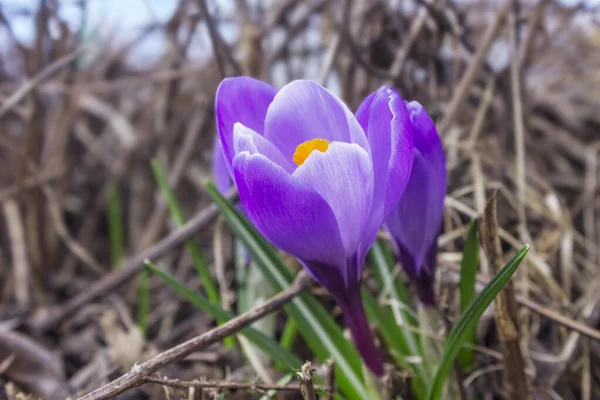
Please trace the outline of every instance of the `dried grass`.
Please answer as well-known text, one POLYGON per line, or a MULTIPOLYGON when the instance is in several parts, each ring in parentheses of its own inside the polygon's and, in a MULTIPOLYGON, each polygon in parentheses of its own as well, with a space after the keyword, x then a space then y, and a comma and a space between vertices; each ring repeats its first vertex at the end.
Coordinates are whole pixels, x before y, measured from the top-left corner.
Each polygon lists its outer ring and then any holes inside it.
MULTIPOLYGON (((7 54, 0 63, 0 221, 0 320, 26 322, 23 313, 40 314, 65 302, 110 271, 106 194, 112 184, 121 189, 129 256, 146 249, 172 229, 167 209, 152 179, 148 160, 156 156, 169 173, 169 178, 190 217, 209 203, 202 181, 210 175, 210 150, 214 135, 213 96, 222 74, 242 73, 267 79, 279 85, 296 78, 312 78, 330 86, 355 108, 363 96, 385 82, 396 85, 405 98, 421 100, 436 119, 445 144, 449 166, 449 188, 440 261, 440 291, 452 301, 456 292, 456 266, 469 218, 482 214, 487 197, 498 189, 498 219, 505 258, 528 241, 533 246, 514 286, 520 298, 546 310, 545 315, 528 306, 519 308, 534 389, 545 398, 600 399, 600 343, 560 323, 560 317, 595 329, 600 326, 600 177, 598 169, 600 146, 600 31, 597 10, 585 7, 567 8, 552 0, 509 2, 466 1, 456 5, 448 1, 417 1, 415 7, 392 7, 389 2, 325 0, 277 1, 264 9, 239 1, 235 15, 214 14, 210 21, 222 31, 233 24, 243 34, 232 43, 216 38, 217 58, 209 47, 202 50, 203 60, 190 60, 194 33, 208 21, 196 2, 182 1, 168 23, 147 29, 163 31, 169 46, 154 65, 135 66, 126 61, 141 39, 121 48, 110 42, 82 50, 78 35, 57 19, 56 9, 49 0, 32 17, 36 22, 36 36, 32 46, 21 45, 12 35, 7 54), (49 35, 48 21, 59 21, 59 36, 49 35), (84 50, 86 63, 74 63, 84 50)), ((125 326, 136 308, 136 284, 130 284, 86 305, 36 340, 61 352, 74 391, 93 388, 112 373, 119 362, 106 359, 106 342, 97 320, 110 308, 125 326), (96 368, 102 360, 101 377, 84 372, 96 368), (64 342, 78 343, 76 350, 65 347, 64 342)), ((150 346, 169 347, 212 323, 153 282, 150 346)), ((219 348, 197 355, 202 362, 173 366, 169 376, 190 379, 200 375, 219 380, 225 372, 243 370, 244 360, 219 348)), ((483 353, 467 387, 481 397, 501 390, 498 360, 483 353)), ((197 285, 189 258, 182 252, 170 252, 163 265, 191 285, 197 285)), ((481 325, 480 338, 485 346, 497 350, 498 342, 487 316, 481 325)), ((212 256, 213 233, 207 230, 200 237, 206 256, 212 256)), ((0 11, 0 26, 10 33, 11 16, 0 11)), ((231 273, 220 269, 220 282, 231 282, 231 273)), ((490 278, 486 261, 481 267, 482 279, 490 278)), ((36 336, 24 323, 22 330, 36 336)))

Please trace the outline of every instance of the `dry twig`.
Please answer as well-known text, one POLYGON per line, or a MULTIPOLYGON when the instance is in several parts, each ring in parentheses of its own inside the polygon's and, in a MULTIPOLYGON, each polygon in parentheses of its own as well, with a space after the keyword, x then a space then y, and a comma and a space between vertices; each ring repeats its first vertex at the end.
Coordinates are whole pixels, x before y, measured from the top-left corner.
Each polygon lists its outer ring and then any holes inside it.
MULTIPOLYGON (((508 282, 495 299, 495 314, 496 326, 504 359, 504 385, 508 399, 529 399, 530 397, 527 380, 525 373, 525 365, 520 347, 518 317, 518 310, 512 282, 508 282)), ((496 194, 494 194, 488 203, 484 212, 480 229, 481 238, 487 258, 494 275, 498 274, 503 264, 500 238, 498 234, 498 224, 496 212, 496 194)))
POLYGON ((312 282, 307 273, 301 272, 291 286, 253 309, 232 319, 220 326, 176 346, 160 354, 141 364, 134 366, 131 371, 110 383, 90 393, 79 398, 79 400, 98 400, 111 398, 129 389, 143 384, 146 378, 167 365, 182 359, 193 352, 205 348, 214 343, 243 329, 264 316, 280 308, 309 286, 312 282))

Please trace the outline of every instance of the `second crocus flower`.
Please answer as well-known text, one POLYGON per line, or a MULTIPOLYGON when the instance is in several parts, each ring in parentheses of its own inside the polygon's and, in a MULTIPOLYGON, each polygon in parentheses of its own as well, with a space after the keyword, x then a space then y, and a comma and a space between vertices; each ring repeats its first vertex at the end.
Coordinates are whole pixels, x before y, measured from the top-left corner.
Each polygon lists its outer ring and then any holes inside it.
POLYGON ((394 90, 385 86, 369 97, 355 115, 342 102, 321 86, 309 81, 294 81, 278 91, 269 85, 251 78, 232 78, 222 81, 216 95, 216 117, 224 163, 238 189, 240 200, 247 216, 263 236, 280 249, 296 257, 312 276, 332 294, 342 310, 359 352, 372 372, 380 376, 384 373, 382 360, 377 350, 365 315, 360 292, 363 265, 367 252, 375 239, 378 230, 398 203, 408 182, 413 161, 413 129, 406 103, 394 90))
POLYGON ((432 120, 424 108, 417 102, 406 103, 414 130, 414 161, 410 179, 403 196, 389 217, 385 226, 393 240, 399 261, 416 288, 417 295, 423 304, 430 306, 435 304, 434 283, 437 254, 437 240, 442 229, 444 209, 444 201, 447 189, 447 176, 445 156, 440 137, 432 120))

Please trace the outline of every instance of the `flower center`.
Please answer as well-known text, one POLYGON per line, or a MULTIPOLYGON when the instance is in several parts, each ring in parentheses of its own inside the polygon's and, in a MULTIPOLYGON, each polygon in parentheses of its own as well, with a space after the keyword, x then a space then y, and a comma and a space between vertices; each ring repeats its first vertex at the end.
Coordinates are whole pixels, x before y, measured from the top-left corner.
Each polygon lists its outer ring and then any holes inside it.
POLYGON ((318 150, 324 152, 328 149, 329 141, 324 139, 316 138, 309 141, 304 142, 298 145, 293 156, 293 161, 299 166, 303 164, 308 157, 314 150, 318 150))

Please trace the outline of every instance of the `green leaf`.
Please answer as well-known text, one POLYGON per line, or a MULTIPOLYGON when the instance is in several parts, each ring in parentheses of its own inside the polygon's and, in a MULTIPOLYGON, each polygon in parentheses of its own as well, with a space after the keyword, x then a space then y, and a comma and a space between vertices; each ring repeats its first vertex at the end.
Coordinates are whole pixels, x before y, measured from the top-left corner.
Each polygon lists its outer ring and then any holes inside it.
MULTIPOLYGON (((392 314, 395 318, 399 319, 399 324, 416 327, 418 326, 417 322, 410 312, 406 310, 410 301, 409 293, 402 281, 397 277, 393 275, 393 271, 395 263, 390 253, 380 241, 375 241, 368 255, 369 262, 374 268, 375 275, 379 284, 384 292, 392 302, 403 306, 398 312, 392 314)), ((399 336, 394 339, 397 346, 397 350, 404 356, 413 356, 420 357, 424 363, 426 359, 423 355, 416 335, 412 332, 399 326, 399 336)), ((426 365, 422 364, 414 365, 415 373, 415 377, 419 377, 422 384, 427 384, 429 380, 426 365)), ((419 379, 413 379, 418 382, 419 379)))
MULTIPOLYGON (((332 356, 336 362, 336 378, 339 386, 344 395, 350 399, 365 399, 370 398, 362 379, 362 366, 360 358, 354 346, 345 338, 341 329, 319 302, 307 293, 302 293, 285 307, 286 312, 296 321, 299 330, 304 340, 319 360, 323 363, 332 356)), ((275 290, 281 291, 288 287, 293 281, 293 276, 291 272, 267 242, 231 204, 219 194, 213 184, 209 182, 207 188, 209 193, 222 213, 233 232, 241 239, 252 256, 254 261, 275 290)))
MULTIPOLYGON (((465 311, 475 296, 476 292, 476 277, 479 261, 479 243, 477 225, 477 219, 472 219, 469 231, 467 235, 461 264, 460 279, 460 309, 461 313, 465 311)), ((460 352, 458 358, 460 367, 464 370, 468 370, 473 366, 474 358, 474 352, 472 348, 467 347, 463 347, 460 352)), ((476 323, 466 334, 465 344, 470 344, 474 345, 476 340, 476 323)))
POLYGON ((107 192, 107 205, 108 217, 109 239, 111 265, 114 267, 119 267, 123 259, 124 249, 123 251, 124 243, 123 224, 121 208, 121 201, 119 191, 117 187, 113 185, 110 185, 107 192))
POLYGON ((297 326, 296 321, 292 318, 288 318, 285 324, 281 335, 280 342, 281 346, 289 350, 291 349, 297 334, 297 326))
MULTIPOLYGON (((220 303, 219 294, 213 279, 209 272, 208 267, 198 244, 192 240, 188 240, 185 245, 186 249, 189 251, 194 265, 198 274, 201 279, 208 298, 213 302, 218 304, 220 303)), ((165 175, 157 160, 152 160, 151 164, 154 176, 165 199, 172 217, 178 227, 184 226, 186 219, 182 210, 172 190, 169 186, 165 175)))
POLYGON ((297 325, 294 319, 288 319, 284 327, 281 337, 280 342, 283 347, 289 349, 292 347, 294 340, 296 336, 297 329, 297 325))
MULTIPOLYGON (((206 312, 218 320, 225 322, 235 317, 233 313, 223 310, 219 305, 212 302, 198 293, 177 280, 169 274, 156 266, 148 260, 145 261, 146 266, 177 293, 182 297, 198 308, 206 312)), ((273 360, 292 369, 300 368, 302 361, 296 355, 280 346, 278 342, 268 337, 252 327, 248 327, 240 331, 245 337, 259 348, 273 360)))
MULTIPOLYGON (((405 362, 404 357, 407 353, 406 344, 403 340, 403 329, 397 325, 389 307, 380 307, 375 300, 367 290, 363 287, 362 292, 363 301, 367 315, 369 319, 376 322, 382 337, 395 362, 398 367, 415 369, 414 365, 405 362)), ((412 383, 412 389, 415 395, 416 399, 424 399, 426 394, 426 388, 420 376, 415 373, 412 383)))
POLYGON ((522 248, 488 284, 484 288, 474 300, 461 314, 449 335, 442 355, 441 360, 428 393, 427 399, 432 400, 439 400, 442 394, 444 383, 453 363, 470 331, 490 304, 512 276, 527 253, 529 248, 529 244, 522 248))

